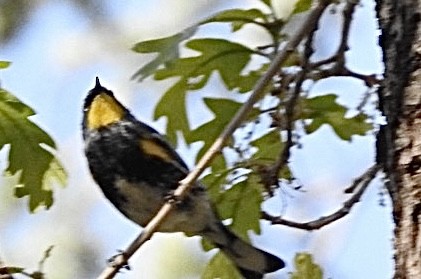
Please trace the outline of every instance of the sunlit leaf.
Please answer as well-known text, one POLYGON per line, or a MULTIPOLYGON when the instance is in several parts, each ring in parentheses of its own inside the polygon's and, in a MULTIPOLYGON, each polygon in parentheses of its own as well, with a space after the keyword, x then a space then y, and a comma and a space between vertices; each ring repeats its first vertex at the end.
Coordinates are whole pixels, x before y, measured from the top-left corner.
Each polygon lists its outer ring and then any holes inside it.
MULTIPOLYGON (((238 90, 240 93, 244 93, 249 92, 253 89, 258 81, 266 71, 269 65, 268 63, 263 63, 259 69, 250 71, 246 74, 240 75, 239 80, 237 84, 238 90)), ((271 86, 268 86, 267 91, 271 90, 271 86)))
POLYGON ((259 222, 261 214, 261 204, 263 200, 262 194, 263 190, 261 186, 252 175, 248 179, 240 182, 234 185, 226 191, 222 192, 219 201, 216 205, 219 216, 223 219, 232 219, 231 229, 239 236, 245 240, 249 240, 248 231, 252 230, 257 233, 260 233, 260 224, 259 222))
MULTIPOLYGON (((210 121, 205 123, 189 133, 186 137, 186 139, 189 143, 197 141, 204 141, 204 145, 200 150, 198 154, 199 159, 204 153, 211 145, 220 134, 225 127, 231 120, 236 113, 243 104, 229 99, 203 98, 206 105, 213 113, 215 117, 210 121)), ((251 117, 257 116, 260 110, 253 109, 249 115, 251 117)))
POLYGON ((273 161, 278 158, 281 151, 283 147, 282 138, 281 140, 280 132, 276 130, 272 130, 272 131, 255 140, 251 142, 251 146, 252 145, 258 148, 258 150, 253 156, 254 161, 268 162, 273 161))
POLYGON ((10 61, 0 61, 0 69, 4 69, 9 67, 11 63, 10 61))
POLYGON ((267 16, 259 9, 250 9, 246 10, 242 9, 232 9, 230 10, 226 10, 219 13, 201 22, 201 24, 216 22, 231 22, 232 30, 234 32, 240 30, 245 24, 250 23, 255 23, 259 21, 263 22, 267 20, 267 16))
POLYGON ((312 2, 312 0, 298 0, 295 5, 293 12, 293 14, 295 14, 307 11, 311 8, 312 2))
POLYGON ((155 74, 155 79, 160 80, 172 77, 181 77, 189 81, 189 90, 196 90, 203 87, 213 71, 217 71, 221 77, 228 89, 232 89, 238 86, 238 82, 240 74, 251 58, 252 50, 240 44, 221 39, 194 39, 185 44, 187 48, 200 52, 200 55, 191 57, 177 59, 165 68, 157 70, 155 74), (201 78, 196 82, 192 79, 201 78))
POLYGON ((53 160, 51 160, 50 165, 48 169, 45 173, 44 179, 47 183, 48 184, 58 183, 60 185, 66 185, 67 181, 67 175, 63 167, 60 163, 57 158, 53 158, 53 160))
POLYGON ((312 255, 308 253, 297 253, 295 257, 294 258, 294 264, 296 271, 292 272, 290 276, 290 279, 322 279, 323 277, 323 272, 321 268, 315 263, 314 263, 312 255))
POLYGON ((166 132, 168 137, 172 142, 176 142, 176 132, 181 131, 185 137, 188 137, 189 126, 187 118, 186 107, 186 96, 187 90, 196 90, 205 86, 213 71, 217 71, 228 88, 232 89, 238 86, 239 78, 240 74, 251 58, 253 51, 239 44, 220 39, 199 39, 195 40, 190 40, 185 46, 202 54, 191 57, 177 59, 167 64, 165 68, 159 69, 155 72, 155 79, 159 80, 178 76, 180 80, 168 90, 158 104, 155 111, 154 118, 156 119, 165 115, 168 119, 166 132))
POLYGON ((166 66, 174 60, 179 58, 180 46, 181 42, 193 36, 197 29, 194 25, 193 27, 187 29, 182 32, 176 34, 168 37, 140 42, 135 45, 132 50, 139 53, 158 53, 157 57, 138 70, 132 77, 141 81, 150 76, 154 74, 157 69, 162 65, 166 66))
POLYGON ((344 117, 347 110, 347 108, 341 105, 336 102, 337 96, 333 94, 327 94, 329 95, 318 96, 313 98, 303 99, 303 112, 300 118, 312 120, 310 124, 306 126, 307 133, 312 133, 319 129, 324 124, 330 125, 334 131, 341 139, 350 141, 353 135, 363 135, 372 128, 371 124, 367 123, 367 116, 361 113, 349 118, 344 117))
POLYGON ((214 159, 211 164, 211 168, 212 172, 203 177, 200 181, 205 185, 208 194, 213 202, 217 202, 222 188, 226 181, 227 176, 229 175, 231 171, 226 165, 225 157, 221 154, 214 159))
MULTIPOLYGON (((251 145, 259 149, 255 152, 250 160, 253 164, 252 169, 260 175, 260 179, 264 184, 268 179, 272 179, 272 177, 266 175, 273 175, 268 173, 262 172, 261 166, 271 166, 279 159, 284 148, 284 144, 278 130, 275 129, 251 142, 251 145), (256 167, 256 163, 258 164, 256 167)), ((285 164, 279 171, 277 175, 278 178, 283 178, 288 180, 292 179, 292 174, 288 164, 285 164)), ((274 182, 270 180, 272 183, 274 182)))
POLYGON ((29 196, 29 207, 31 211, 42 205, 49 208, 53 202, 51 182, 50 178, 55 177, 58 182, 64 183, 66 175, 60 164, 55 158, 53 152, 54 152, 55 144, 48 134, 27 118, 34 114, 33 110, 21 102, 15 97, 7 91, 0 89, 0 150, 5 144, 10 144, 10 148, 8 156, 9 164, 6 171, 12 175, 19 173, 18 184, 15 189, 15 196, 20 197, 29 196))
POLYGON ((214 255, 205 268, 204 273, 203 271, 201 279, 213 279, 217 278, 222 279, 241 279, 243 278, 237 270, 235 266, 222 252, 218 252, 218 253, 214 255))
POLYGON ((186 135, 189 130, 189 123, 187 118, 186 105, 186 94, 188 87, 186 80, 182 79, 170 88, 163 96, 160 100, 155 110, 154 115, 155 120, 163 116, 167 117, 166 136, 171 142, 175 144, 177 139, 176 132, 179 131, 186 135))

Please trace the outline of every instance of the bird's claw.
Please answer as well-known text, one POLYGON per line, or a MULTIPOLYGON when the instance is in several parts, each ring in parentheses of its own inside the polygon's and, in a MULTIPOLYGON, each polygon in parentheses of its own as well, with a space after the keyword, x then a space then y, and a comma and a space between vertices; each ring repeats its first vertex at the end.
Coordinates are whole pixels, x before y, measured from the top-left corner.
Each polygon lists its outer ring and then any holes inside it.
POLYGON ((131 270, 131 269, 127 262, 127 258, 123 250, 118 250, 118 254, 115 255, 108 259, 107 260, 107 264, 112 267, 119 267, 123 268, 127 270, 131 270))
POLYGON ((181 199, 177 196, 175 195, 174 191, 170 191, 164 198, 166 202, 167 202, 171 204, 177 204, 181 203, 181 199))

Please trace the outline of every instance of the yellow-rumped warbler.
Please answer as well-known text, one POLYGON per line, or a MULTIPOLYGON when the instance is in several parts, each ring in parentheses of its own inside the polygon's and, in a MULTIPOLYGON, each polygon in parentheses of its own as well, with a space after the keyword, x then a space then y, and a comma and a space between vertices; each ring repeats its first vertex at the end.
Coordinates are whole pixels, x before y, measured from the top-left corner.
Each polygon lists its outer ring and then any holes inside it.
MULTIPOLYGON (((149 126, 137 120, 114 96, 112 92, 101 86, 97 77, 95 86, 88 94, 84 102, 83 135, 85 143, 85 152, 93 178, 113 205, 128 218, 141 226, 145 226, 154 216, 164 203, 169 194, 176 189, 179 183, 188 173, 188 168, 186 164, 166 140, 155 130, 149 126)), ((247 279, 262 278, 264 274, 283 268, 285 264, 280 258, 252 246, 239 238, 226 228, 218 218, 215 213, 204 188, 200 183, 196 182, 184 200, 178 204, 159 228, 160 232, 184 232, 190 235, 199 235, 204 237, 224 252, 226 256, 233 261, 242 275, 247 279)))

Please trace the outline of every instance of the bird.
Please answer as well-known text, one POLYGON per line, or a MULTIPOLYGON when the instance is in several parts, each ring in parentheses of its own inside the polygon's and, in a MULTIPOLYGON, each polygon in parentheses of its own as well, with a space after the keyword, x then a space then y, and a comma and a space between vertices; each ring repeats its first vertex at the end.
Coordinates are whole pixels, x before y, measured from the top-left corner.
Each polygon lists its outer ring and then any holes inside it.
MULTIPOLYGON (((83 109, 82 131, 84 144, 84 150, 91 175, 102 191, 105 196, 124 216, 143 227, 151 220, 167 200, 169 195, 178 187, 179 181, 186 177, 190 169, 165 137, 150 126, 136 119, 130 111, 114 97, 113 92, 103 87, 97 76, 94 88, 89 91, 85 98, 83 109)), ((256 248, 236 235, 225 226, 219 218, 207 194, 205 186, 199 182, 196 182, 183 200, 177 203, 174 209, 159 227, 158 232, 183 232, 189 235, 199 235, 209 241, 223 252, 234 264, 242 276, 247 279, 258 279, 285 266, 284 261, 278 257, 265 251, 256 248)))

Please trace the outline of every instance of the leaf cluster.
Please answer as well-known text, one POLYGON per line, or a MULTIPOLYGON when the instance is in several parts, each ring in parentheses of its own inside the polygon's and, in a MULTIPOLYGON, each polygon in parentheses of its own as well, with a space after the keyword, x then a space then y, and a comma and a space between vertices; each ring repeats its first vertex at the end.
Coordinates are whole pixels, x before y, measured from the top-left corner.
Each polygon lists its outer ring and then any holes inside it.
MULTIPOLYGON (((40 206, 50 207, 53 202, 52 187, 55 182, 65 185, 66 179, 66 173, 58 160, 55 156, 55 144, 51 137, 42 129, 28 118, 36 113, 30 107, 23 103, 9 92, 4 89, 0 88, 0 149, 9 146, 8 158, 9 164, 5 171, 6 175, 18 175, 17 184, 15 187, 15 195, 20 198, 28 195, 30 211, 33 211, 40 206)), ((4 61, 0 61, 0 68, 7 68, 11 62, 4 61)))
MULTIPOLYGON (((157 56, 137 71, 132 77, 140 81, 150 77, 156 80, 171 79, 175 81, 159 101, 155 109, 154 119, 165 117, 167 121, 166 134, 169 140, 176 144, 178 132, 182 135, 188 144, 196 142, 204 142, 196 158, 200 158, 220 134, 242 105, 236 96, 251 92, 254 86, 264 75, 272 59, 289 38, 283 29, 288 20, 297 14, 308 11, 312 4, 312 0, 299 0, 289 18, 283 20, 276 17, 270 1, 261 0, 262 8, 242 9, 234 9, 222 11, 172 36, 137 43, 132 49, 139 53, 153 53, 157 56), (233 33, 244 29, 249 25, 259 26, 262 31, 270 35, 273 43, 255 48, 226 39, 199 38, 195 36, 201 26, 215 23, 229 24, 233 33), (186 106, 187 95, 202 89, 208 84, 212 75, 218 75, 228 92, 227 98, 203 98, 203 104, 213 113, 213 118, 195 128, 190 127, 189 117, 186 106), (180 54, 183 47, 196 53, 187 57, 180 54), (257 60, 260 65, 257 69, 250 70, 248 65, 254 65, 257 60)), ((349 141, 356 135, 363 135, 373 127, 367 122, 368 116, 362 112, 352 117, 345 117, 348 109, 337 102, 337 95, 330 93, 315 97, 310 97, 309 90, 302 87, 303 81, 311 78, 310 71, 318 71, 320 65, 309 63, 311 53, 303 48, 294 49, 266 91, 266 95, 257 103, 248 117, 226 145, 221 156, 214 160, 211 166, 211 173, 203 178, 217 210, 221 218, 230 220, 232 229, 241 237, 247 240, 249 231, 260 233, 261 202, 266 198, 274 195, 276 189, 292 181, 295 177, 287 165, 291 148, 299 144, 299 138, 316 131, 324 125, 330 126, 339 139, 349 141)), ((218 253, 210 262, 203 278, 237 278, 228 271, 224 275, 222 270, 230 270, 222 255, 218 253)))

